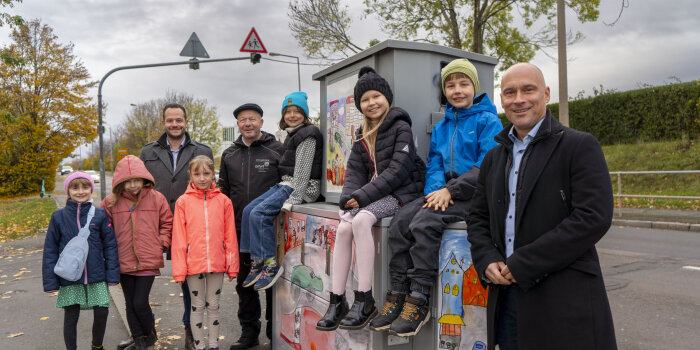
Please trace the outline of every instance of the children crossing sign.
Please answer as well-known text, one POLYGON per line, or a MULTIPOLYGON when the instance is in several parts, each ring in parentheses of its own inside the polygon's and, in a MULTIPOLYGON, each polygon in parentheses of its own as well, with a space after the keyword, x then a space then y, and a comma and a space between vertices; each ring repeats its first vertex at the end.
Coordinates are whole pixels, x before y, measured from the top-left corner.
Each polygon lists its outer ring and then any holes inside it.
POLYGON ((267 53, 267 52, 254 27, 253 27, 244 42, 242 48, 241 46, 240 52, 259 53, 267 53))

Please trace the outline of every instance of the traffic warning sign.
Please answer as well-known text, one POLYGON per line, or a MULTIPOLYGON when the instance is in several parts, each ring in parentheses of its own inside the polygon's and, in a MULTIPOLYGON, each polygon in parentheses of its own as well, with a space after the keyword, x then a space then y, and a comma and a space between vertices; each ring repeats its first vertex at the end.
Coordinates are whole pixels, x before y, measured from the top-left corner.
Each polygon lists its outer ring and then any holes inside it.
POLYGON ((253 27, 248 35, 241 48, 239 52, 260 53, 267 53, 267 52, 254 27, 253 27))

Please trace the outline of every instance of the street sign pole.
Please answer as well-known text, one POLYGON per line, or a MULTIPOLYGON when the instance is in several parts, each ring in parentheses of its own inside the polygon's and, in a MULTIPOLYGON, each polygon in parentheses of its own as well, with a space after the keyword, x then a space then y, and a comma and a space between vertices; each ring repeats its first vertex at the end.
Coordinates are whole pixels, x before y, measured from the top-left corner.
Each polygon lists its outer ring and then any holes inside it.
POLYGON ((103 119, 102 88, 105 81, 110 75, 118 71, 123 70, 137 69, 179 65, 190 65, 195 60, 197 64, 243 60, 249 60, 251 57, 245 56, 246 57, 225 58, 219 59, 197 60, 195 57, 193 60, 161 63, 148 64, 125 66, 118 67, 111 70, 104 75, 100 81, 98 89, 98 133, 99 145, 100 161, 99 168, 100 166, 101 196, 102 201, 106 196, 106 186, 104 185, 106 180, 104 158, 104 149, 103 132, 104 134, 103 119))

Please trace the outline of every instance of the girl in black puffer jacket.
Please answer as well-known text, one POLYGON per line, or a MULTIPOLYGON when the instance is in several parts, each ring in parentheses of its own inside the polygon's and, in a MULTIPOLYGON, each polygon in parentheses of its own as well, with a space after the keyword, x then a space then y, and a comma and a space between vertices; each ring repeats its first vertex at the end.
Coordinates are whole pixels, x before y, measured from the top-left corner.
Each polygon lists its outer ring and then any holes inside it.
POLYGON ((390 107, 393 96, 389 83, 368 66, 360 70, 359 79, 354 89, 355 104, 364 116, 364 124, 359 130, 347 164, 347 173, 339 204, 341 220, 337 231, 332 266, 332 287, 329 309, 317 325, 317 329, 329 331, 339 327, 345 329, 361 329, 378 313, 371 293, 374 264, 374 240, 372 236, 372 226, 380 219, 391 216, 403 205, 419 197, 424 188, 425 165, 416 152, 411 129, 411 120, 407 112, 397 107, 390 107), (345 287, 353 253, 353 240, 355 244, 355 259, 357 264, 358 284, 352 308, 348 309, 345 293, 345 287))

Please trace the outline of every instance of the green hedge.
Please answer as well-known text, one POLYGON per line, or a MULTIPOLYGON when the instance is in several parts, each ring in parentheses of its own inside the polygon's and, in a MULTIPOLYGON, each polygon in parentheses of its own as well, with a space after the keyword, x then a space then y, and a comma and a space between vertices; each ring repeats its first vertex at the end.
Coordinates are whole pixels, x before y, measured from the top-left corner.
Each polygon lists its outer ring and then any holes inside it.
MULTIPOLYGON (((593 97, 586 98, 569 102, 570 124, 572 128, 593 134, 604 145, 650 141, 686 139, 695 139, 700 137, 700 81, 689 82, 621 92, 606 93, 593 97)), ((558 104, 548 105, 554 116, 558 118, 558 104)), ((498 115, 503 122, 508 123, 504 114, 498 115)))

